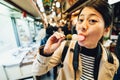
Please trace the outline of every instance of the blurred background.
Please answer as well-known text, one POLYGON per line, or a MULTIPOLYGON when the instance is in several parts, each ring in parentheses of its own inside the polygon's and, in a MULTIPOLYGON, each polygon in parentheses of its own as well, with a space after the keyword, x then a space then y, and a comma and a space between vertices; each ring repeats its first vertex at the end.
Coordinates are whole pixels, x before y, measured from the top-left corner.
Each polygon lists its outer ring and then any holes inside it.
MULTIPOLYGON (((79 1, 79 5, 80 5, 87 0, 1 0, 0 1, 0 29, 0 79, 3 80, 20 80, 29 79, 33 80, 33 76, 31 71, 32 63, 36 56, 38 49, 41 45, 44 45, 48 38, 56 31, 60 32, 66 35, 66 39, 68 39, 74 34, 76 34, 75 27, 76 22, 79 11, 75 11, 76 9, 76 5, 73 5, 78 1, 79 1)), ((109 39, 109 44, 105 44, 105 45, 110 51, 115 52, 115 49, 116 45, 120 46, 120 45, 117 44, 118 37, 120 30, 120 0, 105 0, 109 2, 113 9, 113 25, 111 25, 111 32, 107 33, 109 34, 104 37, 104 39, 106 43, 109 39)), ((44 78, 44 76, 42 76, 41 80, 51 80, 55 79, 56 75, 56 73, 53 68, 47 75, 48 78, 44 78)))

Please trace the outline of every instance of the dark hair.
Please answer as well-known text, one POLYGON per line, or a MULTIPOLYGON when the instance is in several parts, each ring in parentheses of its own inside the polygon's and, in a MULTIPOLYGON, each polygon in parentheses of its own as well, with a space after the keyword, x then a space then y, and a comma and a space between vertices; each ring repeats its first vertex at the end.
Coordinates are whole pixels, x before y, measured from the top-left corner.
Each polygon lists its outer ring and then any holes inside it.
MULTIPOLYGON (((79 15, 80 15, 80 14, 85 7, 91 7, 98 11, 102 16, 104 20, 105 24, 105 28, 110 26, 112 23, 112 8, 111 7, 106 0, 89 0, 87 1, 81 5, 80 10, 80 11, 79 15)), ((78 19, 79 17, 78 15, 78 19)))

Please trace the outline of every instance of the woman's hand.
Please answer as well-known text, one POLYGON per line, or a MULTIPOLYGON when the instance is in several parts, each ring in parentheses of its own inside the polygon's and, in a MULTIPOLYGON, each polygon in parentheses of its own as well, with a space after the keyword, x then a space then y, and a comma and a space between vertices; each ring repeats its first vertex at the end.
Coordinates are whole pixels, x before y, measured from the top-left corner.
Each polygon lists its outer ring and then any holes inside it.
POLYGON ((63 40, 65 39, 65 35, 61 33, 57 32, 56 32, 51 36, 50 37, 47 41, 44 48, 44 54, 50 54, 54 52, 60 45, 63 40))

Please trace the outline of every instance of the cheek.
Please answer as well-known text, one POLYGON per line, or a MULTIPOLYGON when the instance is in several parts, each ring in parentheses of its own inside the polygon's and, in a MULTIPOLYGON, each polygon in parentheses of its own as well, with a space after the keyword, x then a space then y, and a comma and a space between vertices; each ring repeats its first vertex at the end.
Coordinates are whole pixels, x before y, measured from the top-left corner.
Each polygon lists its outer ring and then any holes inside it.
POLYGON ((103 37, 104 29, 100 28, 95 28, 97 29, 93 28, 95 29, 90 29, 92 30, 88 33, 92 36, 90 37, 93 37, 93 39, 99 39, 97 40, 101 39, 102 35, 103 37))

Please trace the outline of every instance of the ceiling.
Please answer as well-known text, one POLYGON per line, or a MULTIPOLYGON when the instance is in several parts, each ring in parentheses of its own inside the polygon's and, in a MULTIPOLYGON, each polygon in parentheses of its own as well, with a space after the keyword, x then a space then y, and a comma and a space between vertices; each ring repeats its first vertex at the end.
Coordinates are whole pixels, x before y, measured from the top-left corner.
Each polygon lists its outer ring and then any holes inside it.
MULTIPOLYGON (((36 19, 40 19, 44 20, 45 18, 45 17, 44 13, 40 12, 40 10, 37 4, 36 5, 37 0, 3 0, 10 4, 16 7, 22 11, 20 12, 25 12, 29 15, 35 18, 36 19)), ((62 4, 65 3, 66 0, 52 0, 54 1, 58 1, 62 4)), ((45 10, 45 14, 47 15, 47 10, 45 10)), ((68 2, 66 2, 67 7, 68 6, 68 2)), ((74 0, 72 1, 76 1, 78 0, 74 0)), ((41 4, 40 3, 40 5, 41 5, 41 4)), ((57 11, 57 10, 56 9, 56 11, 57 11)))
MULTIPOLYGON (((18 8, 23 12, 25 12, 29 15, 35 18, 40 19, 38 18, 44 19, 44 17, 42 13, 40 11, 35 2, 36 1, 38 0, 3 0, 14 6, 18 8)), ((107 1, 110 3, 112 3, 116 1, 120 1, 118 0, 111 0, 113 1, 109 0, 107 1)), ((75 9, 74 4, 73 7, 72 7, 66 11, 69 12, 72 10, 70 9, 74 7, 75 9)), ((58 0, 60 2, 64 2, 62 0, 58 0)), ((77 0, 79 1, 83 1, 85 0, 77 0)), ((76 1, 78 1, 76 0, 74 0, 76 1)), ((78 3, 78 5, 79 5, 79 4, 78 3)))
POLYGON ((38 8, 33 0, 3 0, 18 8, 22 11, 27 13, 29 15, 35 18, 43 18, 42 12, 41 14, 38 8))
MULTIPOLYGON (((14 6, 18 8, 22 11, 27 13, 29 15, 35 17, 33 18, 38 18, 39 19, 40 18, 44 20, 45 18, 45 16, 42 12, 41 13, 39 8, 38 5, 36 5, 37 0, 3 0, 14 6)), ((59 2, 62 4, 65 3, 65 1, 66 1, 66 4, 68 6, 69 6, 67 1, 66 0, 58 0, 54 0, 52 1, 59 2)), ((45 14, 47 15, 47 10, 45 10, 45 14)), ((76 1, 78 0, 74 0, 72 1, 76 1)), ((57 10, 56 10, 56 11, 60 12, 57 10)), ((40 5, 42 5, 41 3, 40 5)))

